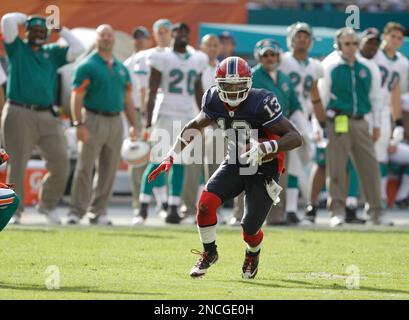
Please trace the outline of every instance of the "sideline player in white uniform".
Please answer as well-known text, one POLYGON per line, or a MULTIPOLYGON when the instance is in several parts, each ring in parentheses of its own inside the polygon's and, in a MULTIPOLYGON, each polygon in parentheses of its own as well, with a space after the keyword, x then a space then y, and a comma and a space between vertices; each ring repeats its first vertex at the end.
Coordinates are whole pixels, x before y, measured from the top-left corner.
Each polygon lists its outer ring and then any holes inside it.
MULTIPOLYGON (((162 52, 169 49, 171 42, 171 35, 172 23, 167 19, 160 19, 154 22, 152 29, 153 31, 153 36, 157 46, 146 50, 140 51, 136 54, 134 61, 134 67, 133 72, 135 85, 138 89, 139 98, 142 112, 146 114, 146 101, 149 88, 150 68, 148 64, 148 60, 151 55, 157 52, 162 52)), ((139 196, 139 201, 140 205, 139 210, 134 210, 133 225, 138 225, 143 223, 147 214, 148 206, 154 194, 161 210, 167 212, 167 200, 166 177, 161 177, 150 184, 145 184, 141 182, 140 194, 133 196, 139 196)), ((158 90, 156 101, 159 102, 164 98, 161 90, 158 90)), ((146 139, 149 137, 143 137, 146 139)))
MULTIPOLYGON (((148 184, 148 176, 157 166, 163 157, 160 151, 165 151, 174 141, 179 131, 189 120, 195 116, 200 105, 203 92, 201 80, 201 75, 206 65, 203 58, 188 48, 190 29, 186 23, 178 23, 172 27, 172 49, 153 53, 147 61, 151 68, 151 74, 149 84, 150 89, 147 107, 146 129, 153 128, 151 140, 159 142, 153 147, 151 154, 151 161, 145 171, 143 178, 143 184, 148 184), (155 104, 157 90, 161 86, 163 94, 163 99, 155 104)), ((183 183, 183 165, 175 164, 169 174, 168 214, 165 220, 168 223, 179 223, 181 219, 178 212, 183 183)), ((176 160, 179 164, 181 159, 175 159, 176 160)), ((145 205, 144 201, 140 201, 145 205)))
POLYGON ((407 92, 409 63, 407 58, 398 51, 402 44, 405 31, 403 26, 394 22, 390 22, 384 27, 383 40, 380 48, 372 60, 378 65, 381 72, 381 93, 382 99, 381 122, 381 130, 379 139, 375 142, 375 149, 381 172, 381 192, 382 200, 386 205, 387 201, 387 164, 390 152, 392 154, 396 152, 396 147, 403 139, 404 135, 404 131, 402 119, 402 110, 401 93, 407 92), (392 120, 394 123, 394 128, 392 132, 392 120))
MULTIPOLYGON (((209 127, 204 130, 204 134, 196 138, 192 145, 193 149, 198 148, 195 144, 200 142, 204 153, 203 156, 204 163, 188 165, 185 168, 185 176, 183 188, 182 199, 183 204, 180 211, 184 217, 195 217, 198 198, 201 193, 200 185, 204 186, 204 180, 208 180, 212 173, 216 170, 218 166, 212 157, 213 152, 213 135, 212 128, 209 127), (204 159, 209 156, 211 158, 204 159)), ((220 54, 220 42, 218 36, 213 34, 207 34, 202 37, 200 45, 200 50, 196 53, 204 59, 205 68, 202 74, 202 85, 204 92, 213 85, 215 85, 215 80, 216 68, 218 64, 217 56, 220 54)), ((220 224, 223 218, 220 216, 218 220, 220 224)), ((197 115, 199 112, 199 108, 197 108, 197 115)))
MULTIPOLYGON (((325 127, 325 112, 317 88, 317 82, 319 78, 323 76, 323 68, 318 60, 308 57, 309 51, 312 45, 312 30, 308 24, 301 22, 296 22, 288 28, 287 41, 287 46, 290 50, 282 55, 280 69, 290 77, 303 110, 302 115, 306 117, 305 121, 297 125, 306 125, 305 128, 297 128, 303 133, 305 137, 310 137, 309 142, 311 143, 288 153, 289 158, 288 169, 289 176, 288 181, 288 187, 286 191, 287 200, 286 205, 287 216, 294 224, 300 221, 296 215, 299 192, 298 185, 299 179, 305 175, 304 167, 309 164, 311 157, 311 153, 312 127, 310 122, 311 116, 315 115, 321 125, 325 127)), ((325 169, 322 173, 325 179, 325 169)), ((310 196, 304 195, 308 200, 310 196)), ((319 168, 316 173, 319 174, 319 168)), ((303 189, 309 189, 308 187, 303 189)))

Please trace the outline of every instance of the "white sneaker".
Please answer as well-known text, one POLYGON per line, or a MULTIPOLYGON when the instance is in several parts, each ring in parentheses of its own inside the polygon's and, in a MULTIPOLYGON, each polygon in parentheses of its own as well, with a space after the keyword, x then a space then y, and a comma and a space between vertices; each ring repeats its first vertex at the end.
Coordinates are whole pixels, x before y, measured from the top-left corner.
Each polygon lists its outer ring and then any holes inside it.
POLYGON ((72 213, 69 213, 67 216, 66 224, 71 225, 76 225, 80 223, 80 218, 76 215, 72 213))
POLYGON ((160 210, 158 214, 160 218, 164 219, 166 218, 168 214, 167 210, 161 209, 160 210))
POLYGON ((104 215, 102 216, 96 216, 95 218, 91 219, 89 219, 90 224, 104 226, 111 226, 112 224, 111 220, 106 217, 108 216, 104 215))
POLYGON ((330 219, 330 227, 333 227, 331 228, 342 226, 344 223, 344 219, 338 216, 335 216, 330 219))
POLYGON ((57 209, 51 210, 47 210, 49 209, 41 208, 38 204, 36 208, 39 214, 45 215, 47 220, 49 224, 61 224, 61 220, 56 210, 57 209))
POLYGON ((145 223, 146 219, 145 220, 142 216, 138 215, 136 216, 134 216, 132 220, 132 225, 134 226, 143 225, 145 223))
POLYGON ((49 224, 61 224, 61 220, 56 210, 52 210, 47 213, 46 217, 49 224))

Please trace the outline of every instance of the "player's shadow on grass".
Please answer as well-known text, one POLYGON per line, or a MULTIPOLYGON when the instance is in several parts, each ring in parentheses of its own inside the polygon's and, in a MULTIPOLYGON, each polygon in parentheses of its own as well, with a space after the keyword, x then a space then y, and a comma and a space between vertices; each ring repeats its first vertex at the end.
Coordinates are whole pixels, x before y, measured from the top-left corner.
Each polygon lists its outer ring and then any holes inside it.
POLYGON ((67 286, 67 287, 63 286, 59 289, 54 290, 50 290, 43 286, 35 284, 11 284, 0 282, 0 291, 3 289, 19 290, 24 291, 40 291, 52 293, 57 293, 62 292, 67 293, 71 292, 76 293, 93 294, 97 293, 98 294, 117 294, 132 295, 155 296, 162 295, 166 295, 166 293, 142 292, 119 291, 111 290, 107 290, 95 289, 92 287, 85 287, 75 286, 71 287, 67 286))
MULTIPOLYGON (((329 284, 331 285, 316 283, 318 282, 309 282, 297 280, 285 280, 283 279, 279 281, 286 283, 294 285, 300 285, 304 286, 311 287, 310 289, 316 289, 320 290, 324 289, 335 290, 348 290, 346 287, 338 284, 329 284)), ((394 294, 409 294, 409 291, 396 289, 382 288, 377 288, 365 286, 360 286, 359 291, 365 291, 380 292, 394 294)), ((279 285, 275 283, 265 283, 248 280, 237 280, 236 282, 242 283, 248 285, 265 287, 282 288, 298 288, 298 286, 287 286, 279 285)), ((266 280, 264 279, 258 279, 261 280, 266 280)))
MULTIPOLYGON (((315 289, 322 289, 341 290, 348 290, 346 287, 335 283, 330 285, 320 284, 297 280, 281 280, 281 281, 293 284, 297 284, 311 286, 318 287, 315 289)), ((380 292, 394 294, 409 294, 409 291, 405 290, 396 289, 384 288, 379 288, 364 286, 360 286, 358 290, 367 291, 380 292)))

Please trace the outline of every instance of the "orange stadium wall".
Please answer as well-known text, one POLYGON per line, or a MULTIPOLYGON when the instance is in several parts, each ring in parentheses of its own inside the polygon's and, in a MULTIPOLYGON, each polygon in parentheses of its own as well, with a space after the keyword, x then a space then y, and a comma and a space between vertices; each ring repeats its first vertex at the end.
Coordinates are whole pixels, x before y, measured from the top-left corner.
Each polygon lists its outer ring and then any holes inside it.
MULTIPOLYGON (((160 18, 167 18, 174 22, 183 21, 188 23, 192 29, 191 44, 196 47, 198 40, 198 27, 200 22, 237 23, 246 23, 247 17, 246 0, 128 0, 55 0, 51 1, 45 0, 0 0, 0 17, 9 12, 22 12, 28 14, 40 14, 46 16, 46 8, 51 5, 57 6, 60 11, 60 20, 61 24, 70 28, 79 27, 87 27, 94 28, 103 23, 111 24, 115 29, 130 33, 135 26, 144 25, 150 30, 154 21, 160 18)), ((4 55, 4 48, 0 48, 0 55, 4 55)))

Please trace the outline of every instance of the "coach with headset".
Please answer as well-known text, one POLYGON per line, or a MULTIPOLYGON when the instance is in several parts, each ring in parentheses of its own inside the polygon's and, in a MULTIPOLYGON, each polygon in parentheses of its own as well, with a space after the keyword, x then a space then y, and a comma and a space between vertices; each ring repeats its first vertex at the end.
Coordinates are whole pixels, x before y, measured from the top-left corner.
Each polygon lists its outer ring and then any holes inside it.
MULTIPOLYGON (((48 172, 42 182, 38 212, 47 215, 49 223, 61 223, 55 209, 64 191, 68 177, 69 165, 65 138, 53 105, 56 99, 57 85, 57 69, 72 61, 82 53, 84 49, 80 41, 66 28, 58 29, 59 33, 66 41, 68 45, 64 46, 54 43, 46 44, 51 31, 47 28, 45 17, 39 16, 27 17, 24 13, 6 13, 1 20, 1 24, 8 64, 7 100, 1 118, 1 125, 5 146, 10 157, 9 162, 7 180, 14 183, 16 192, 24 200, 24 179, 26 166, 35 146, 38 146, 45 161, 48 172), (25 24, 26 36, 24 40, 19 37, 19 28, 21 24, 25 24)), ((13 221, 17 224, 25 206, 22 200, 13 221)))
POLYGON ((380 74, 376 67, 364 58, 356 56, 359 40, 354 30, 350 28, 342 28, 337 31, 334 46, 336 50, 324 59, 322 63, 324 70, 324 77, 319 80, 318 86, 322 101, 326 109, 329 143, 327 149, 327 177, 329 192, 328 204, 331 215, 330 226, 335 227, 343 224, 345 211, 346 187, 345 170, 348 158, 351 154, 358 173, 365 198, 367 202, 367 212, 373 224, 383 224, 380 190, 380 176, 377 163, 372 135, 369 131, 368 124, 364 116, 372 111, 375 130, 379 130, 380 93, 380 74))

